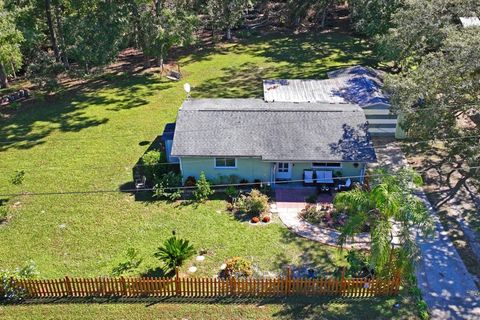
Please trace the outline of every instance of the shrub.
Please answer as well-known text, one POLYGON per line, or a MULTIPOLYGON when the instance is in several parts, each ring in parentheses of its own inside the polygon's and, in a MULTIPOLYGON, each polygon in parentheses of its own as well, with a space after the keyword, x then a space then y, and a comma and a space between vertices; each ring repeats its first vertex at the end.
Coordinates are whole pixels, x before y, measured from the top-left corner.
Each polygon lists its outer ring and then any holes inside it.
POLYGON ((226 261, 226 267, 224 271, 224 275, 227 279, 232 277, 237 278, 244 278, 249 277, 253 275, 252 263, 244 258, 238 257, 234 257, 226 261))
POLYGON ((232 174, 230 175, 218 175, 217 179, 215 181, 216 184, 238 184, 240 180, 239 176, 232 174))
POLYGON ((138 256, 138 252, 139 251, 134 248, 129 248, 126 253, 124 261, 120 262, 117 266, 112 269, 112 275, 114 276, 118 276, 123 275, 127 273, 133 273, 139 267, 143 260, 143 259, 138 256))
POLYGON ((352 250, 348 251, 346 259, 350 266, 348 270, 348 275, 352 277, 364 277, 368 275, 369 271, 368 257, 366 253, 359 251, 352 250))
POLYGON ((147 180, 152 181, 157 177, 159 177, 168 172, 168 166, 160 163, 166 161, 164 154, 162 152, 155 150, 151 150, 146 153, 142 156, 141 161, 144 171, 147 180))
POLYGON ((317 200, 317 195, 318 194, 314 193, 310 195, 306 198, 306 202, 312 204, 316 204, 317 200))
POLYGON ((266 195, 270 198, 272 195, 272 187, 268 185, 265 185, 265 184, 260 188, 260 192, 266 195))
POLYGON ((313 224, 317 224, 321 222, 323 217, 324 213, 318 210, 316 205, 307 204, 306 207, 299 212, 299 218, 313 224))
POLYGON ((252 191, 246 195, 242 195, 238 202, 238 208, 243 211, 249 213, 254 214, 258 214, 267 210, 268 208, 268 197, 260 192, 260 191, 256 189, 252 189, 252 191))
POLYGON ((237 189, 233 186, 229 186, 225 189, 225 193, 228 197, 232 203, 235 202, 236 199, 240 194, 239 190, 237 189))
POLYGON ((173 201, 180 199, 183 193, 183 190, 179 188, 181 186, 182 176, 173 172, 168 172, 159 178, 155 178, 154 197, 161 199, 167 199, 173 201))
POLYGON ((239 183, 245 185, 243 184, 247 184, 250 182, 246 179, 242 178, 239 182, 239 183))
POLYGON ((28 261, 23 267, 17 268, 13 271, 9 270, 0 270, 0 287, 2 287, 2 295, 1 297, 10 302, 16 302, 22 300, 26 295, 26 290, 17 283, 17 279, 28 279, 35 278, 38 274, 35 263, 32 261, 28 261))
POLYGON ((184 185, 188 187, 192 187, 196 185, 196 178, 192 176, 188 176, 184 184, 184 185))
POLYGON ((2 223, 6 221, 8 217, 8 207, 6 206, 0 206, 0 223, 2 223))
POLYGON ((182 239, 177 238, 176 236, 172 236, 163 243, 163 246, 159 247, 157 252, 153 255, 162 261, 165 267, 171 271, 177 267, 181 266, 184 262, 186 260, 192 257, 195 253, 194 247, 190 244, 188 240, 182 239))
POLYGON ((260 218, 257 216, 256 216, 252 218, 251 221, 252 223, 256 223, 260 222, 260 218))
POLYGON ((260 189, 262 187, 263 187, 262 181, 259 179, 254 179, 254 184, 255 188, 260 189))
POLYGON ((199 179, 196 184, 196 189, 193 193, 194 196, 197 202, 203 202, 207 200, 209 196, 213 194, 214 192, 211 188, 210 184, 207 180, 203 171, 202 171, 200 175, 199 179))

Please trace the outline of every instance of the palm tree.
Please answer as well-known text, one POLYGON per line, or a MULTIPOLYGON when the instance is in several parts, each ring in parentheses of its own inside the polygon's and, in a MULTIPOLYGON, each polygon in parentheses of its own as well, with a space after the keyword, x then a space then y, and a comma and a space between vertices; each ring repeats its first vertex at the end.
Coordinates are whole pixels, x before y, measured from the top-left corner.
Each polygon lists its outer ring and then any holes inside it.
POLYGON ((417 250, 413 236, 414 228, 418 229, 425 234, 430 234, 432 230, 432 222, 424 205, 413 193, 414 189, 422 184, 421 176, 411 170, 403 169, 395 173, 389 172, 385 169, 377 169, 372 176, 371 189, 356 188, 350 191, 338 193, 334 200, 334 204, 340 209, 344 209, 350 217, 342 229, 339 244, 343 246, 348 239, 361 232, 367 224, 371 237, 370 267, 374 268, 377 274, 387 274, 391 271, 392 263, 396 263, 394 267, 402 270, 412 267, 416 256, 417 250), (393 243, 394 233, 402 245, 396 248, 393 243))
POLYGON ((157 251, 154 256, 160 259, 170 271, 183 264, 183 262, 191 257, 195 254, 195 250, 193 245, 189 244, 188 240, 178 238, 174 235, 168 239, 164 242, 163 246, 159 247, 157 251))

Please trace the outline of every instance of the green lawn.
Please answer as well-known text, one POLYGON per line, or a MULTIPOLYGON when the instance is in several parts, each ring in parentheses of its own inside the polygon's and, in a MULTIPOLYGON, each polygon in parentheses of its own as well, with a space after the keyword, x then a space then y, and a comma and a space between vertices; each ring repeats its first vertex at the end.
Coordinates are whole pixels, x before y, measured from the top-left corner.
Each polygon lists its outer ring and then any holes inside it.
MULTIPOLYGON (((337 265, 345 263, 337 250, 295 237, 275 218, 273 224, 263 227, 252 227, 237 220, 225 211, 225 202, 219 199, 198 206, 192 205, 182 206, 160 202, 140 202, 128 193, 104 193, 84 195, 59 195, 4 197, 11 209, 11 219, 6 225, 0 226, 0 266, 11 269, 30 259, 35 261, 42 277, 85 276, 109 275, 130 247, 138 249, 143 257, 142 272, 157 268, 160 263, 151 255, 174 228, 179 236, 190 239, 196 247, 208 250, 206 261, 198 264, 198 275, 212 276, 218 273, 220 264, 226 259, 236 255, 250 258, 261 272, 277 272, 286 264, 313 263, 329 274, 337 265)), ((131 181, 131 168, 147 147, 144 142, 151 141, 162 132, 164 123, 173 121, 185 95, 182 88, 184 81, 172 82, 157 76, 121 74, 107 76, 65 93, 54 100, 27 105, 1 122, 0 141, 0 193, 99 190, 117 189, 131 181), (24 184, 15 188, 8 181, 16 169, 24 169, 26 173, 24 184)), ((326 34, 316 37, 298 36, 272 36, 267 39, 253 38, 243 43, 196 51, 192 54, 181 57, 180 62, 186 80, 193 85, 192 97, 243 97, 262 96, 261 79, 269 77, 284 78, 324 78, 327 71, 346 65, 375 63, 368 48, 361 40, 342 35, 326 34)), ((203 305, 158 304, 146 309, 144 305, 113 305, 92 305, 87 312, 110 312, 124 317, 138 311, 139 316, 153 310, 166 310, 187 317, 197 310, 208 315, 231 313, 231 318, 255 317, 256 313, 265 318, 284 312, 285 308, 276 304, 263 307, 220 304, 211 309, 203 305)), ((83 305, 42 305, 32 307, 18 306, 0 310, 0 315, 9 313, 14 317, 41 318, 55 311, 68 312, 77 317, 87 310, 83 305)), ((392 299, 369 305, 368 311, 385 317, 391 310, 392 299)), ((332 309, 352 308, 348 302, 332 309)), ((193 260, 184 265, 183 272, 192 264, 193 260)))

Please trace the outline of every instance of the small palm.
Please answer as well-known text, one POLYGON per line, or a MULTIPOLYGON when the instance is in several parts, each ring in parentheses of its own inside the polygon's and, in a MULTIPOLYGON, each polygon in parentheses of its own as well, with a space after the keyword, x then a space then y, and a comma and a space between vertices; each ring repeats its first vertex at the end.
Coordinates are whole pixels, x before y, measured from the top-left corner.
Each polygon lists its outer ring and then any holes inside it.
POLYGON ((173 270, 176 267, 181 266, 184 262, 195 254, 195 250, 188 240, 182 239, 173 236, 164 242, 163 246, 159 247, 156 253, 155 252, 155 257, 159 258, 165 265, 169 270, 173 270))

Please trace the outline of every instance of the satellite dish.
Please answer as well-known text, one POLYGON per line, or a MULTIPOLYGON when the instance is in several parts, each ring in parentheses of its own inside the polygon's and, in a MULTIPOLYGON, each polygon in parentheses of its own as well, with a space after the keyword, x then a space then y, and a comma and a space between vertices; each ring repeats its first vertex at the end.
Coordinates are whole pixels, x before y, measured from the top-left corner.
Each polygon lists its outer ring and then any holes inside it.
POLYGON ((190 93, 191 89, 191 87, 189 83, 185 83, 184 85, 184 89, 187 94, 190 93))

